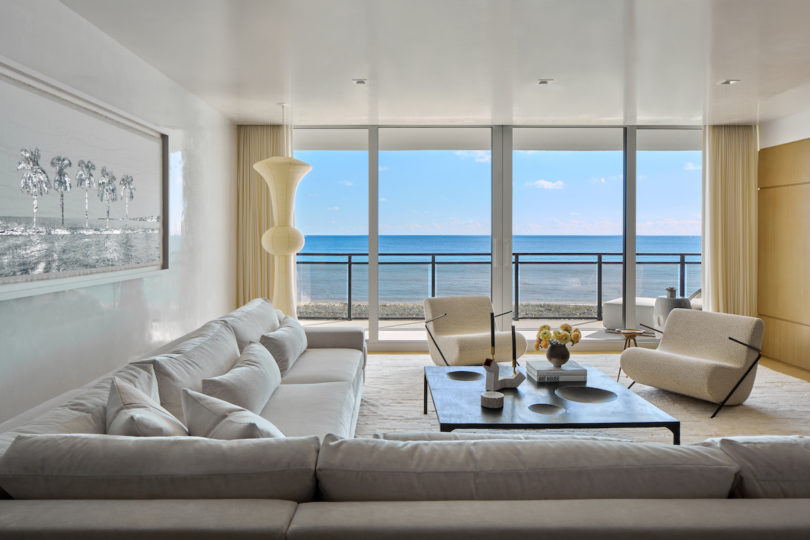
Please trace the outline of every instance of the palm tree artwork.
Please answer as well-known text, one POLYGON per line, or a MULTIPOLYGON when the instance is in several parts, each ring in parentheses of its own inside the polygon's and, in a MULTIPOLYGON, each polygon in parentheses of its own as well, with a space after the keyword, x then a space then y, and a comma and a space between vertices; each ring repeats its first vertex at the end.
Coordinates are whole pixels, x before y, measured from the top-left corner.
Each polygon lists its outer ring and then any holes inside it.
POLYGON ((85 190, 85 228, 89 228, 89 213, 88 194, 89 190, 95 188, 96 183, 93 171, 97 168, 92 161, 79 160, 78 165, 78 171, 76 176, 78 187, 85 190))
POLYGON ((71 180, 67 174, 67 169, 73 164, 69 158, 61 156, 54 156, 51 161, 51 166, 56 169, 56 174, 53 183, 53 187, 60 195, 61 225, 65 226, 64 217, 64 193, 71 190, 71 180))
POLYGON ((134 185, 134 178, 130 175, 124 175, 120 180, 119 184, 121 188, 120 191, 121 196, 124 200, 125 204, 125 224, 128 224, 129 217, 128 214, 128 202, 134 199, 134 193, 135 189, 134 185))
POLYGON ((17 166, 17 171, 23 171, 20 184, 20 189, 33 198, 33 227, 36 228, 36 224, 38 207, 38 198, 43 196, 48 193, 51 187, 50 180, 45 170, 39 164, 40 152, 36 147, 32 149, 21 149, 21 155, 22 157, 17 166))
POLYGON ((116 178, 112 171, 108 170, 106 167, 102 167, 101 176, 97 184, 99 201, 106 203, 106 227, 109 228, 110 210, 111 203, 118 200, 118 192, 115 184, 116 178))

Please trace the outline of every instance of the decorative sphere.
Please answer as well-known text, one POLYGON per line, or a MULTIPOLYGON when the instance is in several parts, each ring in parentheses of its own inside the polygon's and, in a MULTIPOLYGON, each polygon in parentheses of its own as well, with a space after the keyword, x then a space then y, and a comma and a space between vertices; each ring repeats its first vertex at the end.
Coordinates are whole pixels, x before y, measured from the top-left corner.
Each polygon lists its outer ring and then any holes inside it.
POLYGON ((283 226, 274 226, 266 231, 262 236, 261 243, 263 248, 272 255, 293 255, 299 252, 304 246, 305 241, 304 236, 299 230, 293 227, 283 226))

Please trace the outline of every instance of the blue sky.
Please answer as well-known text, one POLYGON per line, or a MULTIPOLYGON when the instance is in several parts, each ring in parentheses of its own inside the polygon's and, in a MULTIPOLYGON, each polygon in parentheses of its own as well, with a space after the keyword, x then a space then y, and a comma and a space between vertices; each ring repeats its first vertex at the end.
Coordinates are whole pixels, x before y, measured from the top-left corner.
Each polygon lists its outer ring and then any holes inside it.
MULTIPOLYGON (((416 151, 381 151, 379 157, 379 221, 381 234, 463 234, 490 235, 490 153, 481 151, 420 150, 416 151)), ((556 235, 618 235, 622 233, 622 153, 617 151, 572 152, 560 151, 516 151, 513 160, 513 234, 556 235)), ((300 183, 296 203, 296 226, 306 235, 366 235, 368 218, 367 155, 366 151, 300 151, 294 154, 314 167, 300 183)), ((697 151, 681 152, 638 152, 637 230, 639 235, 699 235, 701 207, 701 153, 697 151)))

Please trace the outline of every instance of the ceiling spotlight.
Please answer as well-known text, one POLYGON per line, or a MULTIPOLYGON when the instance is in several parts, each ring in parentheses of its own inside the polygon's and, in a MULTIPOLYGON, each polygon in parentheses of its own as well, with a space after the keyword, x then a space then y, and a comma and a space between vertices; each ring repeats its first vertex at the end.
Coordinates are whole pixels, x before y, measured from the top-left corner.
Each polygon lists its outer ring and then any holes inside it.
POLYGON ((536 85, 547 85, 551 84, 556 80, 552 78, 540 78, 542 79, 537 79, 536 85))
POLYGON ((733 79, 727 79, 720 82, 719 85, 725 85, 730 86, 741 82, 741 80, 733 79))
POLYGON ((352 79, 352 83, 357 86, 364 86, 368 84, 368 79, 362 78, 354 78, 356 79, 352 79))

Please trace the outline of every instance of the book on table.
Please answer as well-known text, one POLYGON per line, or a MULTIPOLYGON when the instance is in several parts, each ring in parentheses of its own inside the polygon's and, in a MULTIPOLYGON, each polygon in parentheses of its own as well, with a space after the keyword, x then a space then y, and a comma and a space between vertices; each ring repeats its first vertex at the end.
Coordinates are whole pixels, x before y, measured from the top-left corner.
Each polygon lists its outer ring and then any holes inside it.
POLYGON ((546 360, 526 360, 526 372, 529 377, 536 382, 541 383, 564 382, 587 382, 587 370, 575 361, 570 361, 558 368, 553 366, 546 360))

